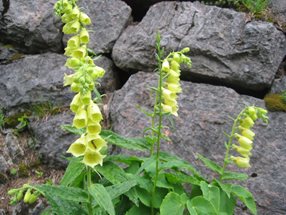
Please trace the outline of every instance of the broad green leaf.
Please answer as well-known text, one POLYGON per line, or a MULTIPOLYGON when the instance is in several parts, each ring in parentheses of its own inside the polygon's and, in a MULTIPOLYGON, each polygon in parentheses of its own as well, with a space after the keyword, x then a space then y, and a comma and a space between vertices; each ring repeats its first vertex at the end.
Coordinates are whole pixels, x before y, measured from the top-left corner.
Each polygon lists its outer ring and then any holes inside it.
POLYGON ((144 138, 126 138, 116 133, 109 130, 102 130, 100 134, 102 138, 103 138, 109 143, 115 145, 119 147, 124 148, 131 150, 133 150, 144 151, 149 150, 149 146, 147 142, 144 138))
POLYGON ((88 203, 88 193, 82 189, 73 187, 62 186, 58 186, 52 185, 42 184, 44 185, 35 185, 34 187, 39 191, 45 195, 49 195, 56 196, 62 199, 63 200, 85 203, 88 203))
POLYGON ((151 201, 154 208, 159 208, 164 198, 168 192, 168 190, 161 188, 157 188, 152 200, 152 196, 151 193, 142 188, 136 187, 137 192, 140 200, 143 204, 149 207, 151 206, 151 201))
POLYGON ((232 191, 233 195, 237 196, 246 206, 251 212, 251 213, 256 215, 257 213, 256 205, 254 199, 253 195, 245 188, 241 186, 237 185, 232 185, 232 191))
POLYGON ((102 208, 110 215, 115 215, 115 210, 113 205, 112 200, 109 194, 103 185, 99 184, 93 184, 88 188, 89 192, 94 199, 99 205, 102 208))
POLYGON ((139 169, 137 170, 136 175, 138 175, 144 170, 150 166, 154 165, 156 162, 155 158, 156 157, 152 156, 148 158, 144 160, 144 161, 139 169))
POLYGON ((220 189, 213 185, 205 183, 207 182, 202 181, 200 186, 202 190, 203 193, 203 197, 206 199, 213 205, 216 212, 217 213, 219 212, 220 204, 220 189))
POLYGON ((120 155, 110 155, 104 160, 109 161, 114 161, 124 163, 129 165, 133 163, 134 162, 141 162, 139 163, 143 162, 144 159, 136 156, 120 155))
POLYGON ((231 195, 232 196, 228 197, 225 191, 221 190, 220 195, 220 215, 225 215, 234 214, 234 210, 236 203, 236 202, 233 196, 231 195))
POLYGON ((226 193, 229 198, 230 198, 231 194, 231 186, 233 185, 229 184, 226 184, 220 181, 215 179, 214 182, 226 193))
POLYGON ((229 171, 225 171, 224 174, 223 174, 221 179, 224 180, 246 180, 248 177, 248 175, 243 173, 233 172, 229 171))
POLYGON ((114 199, 120 196, 120 195, 124 194, 129 191, 132 187, 136 186, 137 183, 135 179, 133 180, 129 180, 122 183, 106 187, 106 189, 109 194, 112 200, 113 199, 114 199))
POLYGON ((85 169, 85 165, 82 163, 77 159, 71 159, 63 177, 60 183, 61 185, 66 186, 70 186, 74 184, 78 184, 83 177, 83 172, 85 169))
POLYGON ((160 207, 160 215, 168 215, 172 214, 177 215, 183 215, 185 207, 186 201, 183 199, 182 199, 180 195, 174 192, 171 192, 167 194, 165 198, 164 198, 160 207))
POLYGON ((222 172, 222 167, 213 161, 199 154, 198 153, 198 158, 202 161, 205 166, 215 172, 220 174, 221 176, 222 172))
POLYGON ((173 184, 177 184, 188 183, 196 185, 200 185, 200 181, 196 178, 193 176, 187 175, 181 172, 177 171, 176 172, 166 173, 165 173, 167 181, 168 181, 173 184))
POLYGON ((121 168, 117 165, 111 162, 104 162, 106 163, 102 166, 97 166, 95 167, 96 171, 100 173, 102 175, 109 181, 113 184, 117 184, 125 181, 130 179, 130 176, 127 175, 122 168, 121 168))
POLYGON ((191 165, 191 164, 184 160, 178 157, 165 152, 160 152, 160 158, 166 162, 167 163, 159 167, 162 169, 177 168, 183 168, 189 171, 197 177, 198 179, 205 180, 201 175, 195 168, 195 167, 191 165))
POLYGON ((188 200, 187 203, 187 208, 191 215, 195 215, 196 213, 199 215, 216 215, 216 212, 213 206, 208 200, 201 196, 198 196, 192 199, 193 200, 188 200))
POLYGON ((125 215, 150 215, 150 208, 147 207, 141 204, 140 205, 139 207, 133 206, 130 210, 129 209, 125 215))

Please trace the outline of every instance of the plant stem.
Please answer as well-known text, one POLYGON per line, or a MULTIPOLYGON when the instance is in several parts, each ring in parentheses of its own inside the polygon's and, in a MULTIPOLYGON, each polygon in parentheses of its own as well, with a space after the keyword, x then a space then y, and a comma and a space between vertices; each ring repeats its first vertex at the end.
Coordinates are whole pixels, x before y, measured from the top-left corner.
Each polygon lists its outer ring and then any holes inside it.
POLYGON ((89 215, 93 215, 92 200, 92 198, 89 192, 90 191, 88 191, 92 184, 91 175, 91 168, 89 167, 87 167, 87 187, 86 187, 88 194, 88 201, 89 199, 88 208, 88 213, 89 215))
MULTIPOLYGON (((152 131, 153 137, 156 135, 156 169, 153 187, 152 193, 151 204, 151 214, 153 215, 154 211, 153 202, 156 191, 157 181, 158 181, 159 169, 160 146, 161 140, 162 118, 163 120, 162 113, 162 104, 161 106, 162 100, 162 89, 163 83, 162 62, 162 51, 160 47, 160 37, 158 34, 157 36, 156 46, 157 50, 157 60, 159 76, 158 82, 158 86, 156 94, 156 100, 154 108, 154 112, 152 118, 152 128, 154 128, 156 116, 158 116, 158 126, 156 132, 152 131)), ((154 146, 153 144, 151 153, 153 154, 154 146)))

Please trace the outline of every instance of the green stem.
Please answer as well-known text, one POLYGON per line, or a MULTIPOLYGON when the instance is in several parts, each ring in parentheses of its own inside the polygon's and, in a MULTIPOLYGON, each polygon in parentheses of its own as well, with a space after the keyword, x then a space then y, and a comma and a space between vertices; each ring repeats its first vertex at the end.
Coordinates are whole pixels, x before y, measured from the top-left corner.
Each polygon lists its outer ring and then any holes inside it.
POLYGON ((91 174, 91 168, 89 167, 87 167, 87 187, 86 187, 88 194, 88 201, 89 199, 88 208, 88 213, 89 215, 93 215, 92 200, 92 198, 88 190, 91 186, 92 185, 91 174))
POLYGON ((224 174, 225 170, 227 167, 229 163, 229 158, 230 150, 232 146, 233 142, 233 138, 235 133, 237 129, 237 124, 239 121, 241 117, 245 110, 246 109, 242 110, 234 121, 232 128, 231 135, 230 133, 229 139, 226 145, 226 151, 225 155, 224 160, 222 171, 220 175, 220 180, 221 180, 224 174))

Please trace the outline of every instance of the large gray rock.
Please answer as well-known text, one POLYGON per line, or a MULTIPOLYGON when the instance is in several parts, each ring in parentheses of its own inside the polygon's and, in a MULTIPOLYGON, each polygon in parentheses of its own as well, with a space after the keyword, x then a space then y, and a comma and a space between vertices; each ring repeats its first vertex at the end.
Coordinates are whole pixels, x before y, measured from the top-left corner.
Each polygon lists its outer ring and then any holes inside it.
POLYGON ((65 104, 71 101, 72 97, 72 94, 68 92, 68 89, 63 87, 63 81, 64 73, 69 73, 70 71, 64 66, 65 62, 65 57, 62 55, 51 53, 46 53, 46 54, 26 56, 26 57, 10 64, 0 66, 0 102, 3 108, 8 109, 26 104, 51 102, 55 104, 65 104))
MULTIPOLYGON (((191 162, 198 167, 202 167, 201 163, 195 158, 195 153, 200 153, 222 164, 225 150, 224 145, 225 138, 224 132, 230 133, 232 121, 229 116, 234 117, 241 111, 246 104, 264 106, 263 100, 256 99, 252 97, 245 96, 241 96, 231 89, 224 87, 213 86, 204 84, 196 84, 188 82, 182 82, 183 93, 179 97, 179 117, 175 118, 173 124, 165 123, 169 127, 165 131, 171 139, 173 143, 162 143, 162 149, 175 154, 191 162)), ((259 214, 286 214, 286 209, 285 205, 286 191, 286 153, 285 149, 286 138, 285 134, 286 126, 286 115, 282 113, 269 113, 270 123, 267 128, 261 122, 255 127, 256 137, 254 145, 253 156, 251 159, 252 168, 247 171, 248 175, 252 177, 247 181, 247 185, 255 197, 258 204, 259 214)), ((147 110, 152 110, 153 99, 150 93, 150 87, 155 86, 157 82, 154 74, 140 72, 131 76, 128 81, 121 90, 116 91, 111 102, 110 113, 111 125, 114 131, 130 137, 141 136, 145 127, 150 125, 150 120, 139 110, 138 105, 147 110)))
POLYGON ((3 6, 3 2, 6 2, 5 12, 0 20, 0 26, 1 40, 7 42, 17 45, 17 48, 27 53, 40 53, 48 51, 59 52, 63 50, 62 41, 62 34, 59 26, 60 24, 59 20, 54 15, 53 6, 56 0, 26 0, 24 1, 20 0, 16 0, 10 1, 2 0, 0 2, 3 6))
POLYGON ((23 57, 24 55, 18 51, 11 45, 5 45, 1 43, 0 44, 0 65, 3 64, 7 64, 19 59, 23 57))
POLYGON ((73 117, 70 112, 64 112, 54 116, 49 117, 48 119, 38 120, 33 120, 30 124, 30 128, 33 132, 38 149, 41 156, 41 159, 43 163, 47 164, 53 168, 62 168, 67 165, 67 161, 64 157, 69 156, 66 152, 70 144, 75 141, 77 137, 61 129, 61 125, 67 124, 71 124, 73 117))
MULTIPOLYGON (((120 0, 110 0, 106 1, 98 0, 79 0, 78 5, 88 14, 92 21, 92 25, 87 28, 91 30, 90 33, 90 42, 89 47, 96 53, 110 53, 112 48, 115 42, 128 23, 131 17, 131 8, 127 4, 120 0)), ((64 37, 64 41, 66 41, 68 37, 64 37)))
MULTIPOLYGON (((2 108, 9 109, 20 106, 33 103, 45 103, 50 102, 57 105, 69 105, 74 94, 70 92, 69 88, 63 86, 63 81, 64 73, 70 74, 72 72, 64 66, 66 59, 66 57, 62 55, 54 53, 44 53, 46 54, 34 55, 29 55, 13 63, 5 65, 0 65, 0 101, 2 108)), ((106 57, 102 56, 94 62, 99 66, 103 67, 106 71, 105 77, 99 80, 98 90, 103 93, 112 92, 119 86, 116 69, 111 60, 106 57)))
POLYGON ((270 0, 269 5, 271 9, 274 14, 278 19, 281 23, 282 24, 286 25, 286 5, 285 0, 270 0))
POLYGON ((286 76, 283 76, 279 79, 275 79, 271 88, 271 92, 274 93, 280 93, 284 91, 286 91, 286 76))
POLYGON ((165 47, 167 51, 176 50, 186 47, 190 47, 193 66, 191 69, 184 69, 184 79, 188 80, 194 78, 202 80, 205 82, 215 82, 237 88, 237 87, 257 91, 261 91, 269 88, 274 78, 278 68, 286 52, 286 42, 284 34, 276 29, 271 23, 255 21, 247 22, 246 14, 213 6, 207 6, 197 2, 193 3, 189 2, 161 2, 151 7, 142 21, 137 26, 130 26, 125 30, 117 41, 113 49, 112 57, 116 65, 123 70, 130 71, 139 71, 137 70, 152 71, 155 67, 154 47, 155 39, 155 34, 159 31, 162 36, 161 45, 165 47))

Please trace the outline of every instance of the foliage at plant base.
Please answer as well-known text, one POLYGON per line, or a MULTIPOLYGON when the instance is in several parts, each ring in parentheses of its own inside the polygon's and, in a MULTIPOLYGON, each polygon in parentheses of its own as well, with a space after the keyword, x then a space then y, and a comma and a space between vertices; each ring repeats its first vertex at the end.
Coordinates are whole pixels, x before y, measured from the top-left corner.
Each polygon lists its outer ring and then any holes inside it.
POLYGON ((75 114, 73 125, 64 125, 62 128, 80 136, 71 145, 67 151, 75 157, 69 158, 69 164, 59 185, 51 184, 26 184, 19 188, 11 189, 8 193, 11 197, 11 205, 23 200, 27 204, 34 204, 40 196, 44 197, 50 205, 42 214, 75 215, 81 214, 96 215, 142 215, 157 214, 166 215, 175 214, 179 215, 188 214, 194 215, 209 214, 233 214, 237 201, 241 200, 252 214, 257 214, 255 201, 251 193, 244 187, 232 182, 236 180, 242 181, 247 179, 247 174, 229 171, 228 166, 233 163, 238 167, 244 169, 250 167, 254 137, 253 125, 259 119, 266 123, 268 122, 267 111, 260 107, 250 106, 244 108, 234 120, 230 134, 226 135, 225 147, 226 147, 225 157, 221 165, 201 155, 197 155, 204 165, 216 174, 217 178, 210 180, 199 172, 192 164, 174 155, 160 151, 161 140, 169 140, 162 131, 163 127, 163 117, 176 117, 178 113, 177 97, 182 90, 180 83, 181 65, 185 64, 190 67, 192 62, 187 55, 189 48, 172 52, 166 55, 160 45, 160 34, 158 33, 156 39, 156 51, 158 83, 157 87, 151 89, 155 94, 154 111, 143 111, 151 120, 151 125, 144 130, 144 138, 126 138, 109 130, 102 130, 100 123, 102 116, 97 104, 98 100, 92 98, 93 92, 97 78, 102 77, 104 70, 94 65, 93 60, 88 54, 89 35, 86 26, 90 24, 90 18, 77 7, 75 0, 59 0, 55 6, 56 13, 61 16, 62 20, 65 24, 63 28, 64 33, 73 35, 68 42, 68 46, 65 50, 68 57, 66 66, 74 70, 74 73, 65 77, 65 85, 70 85, 72 90, 76 94, 69 107, 75 114), (111 155, 106 153, 106 148, 108 144, 138 152, 143 152, 150 156, 132 156, 123 154, 111 155))

